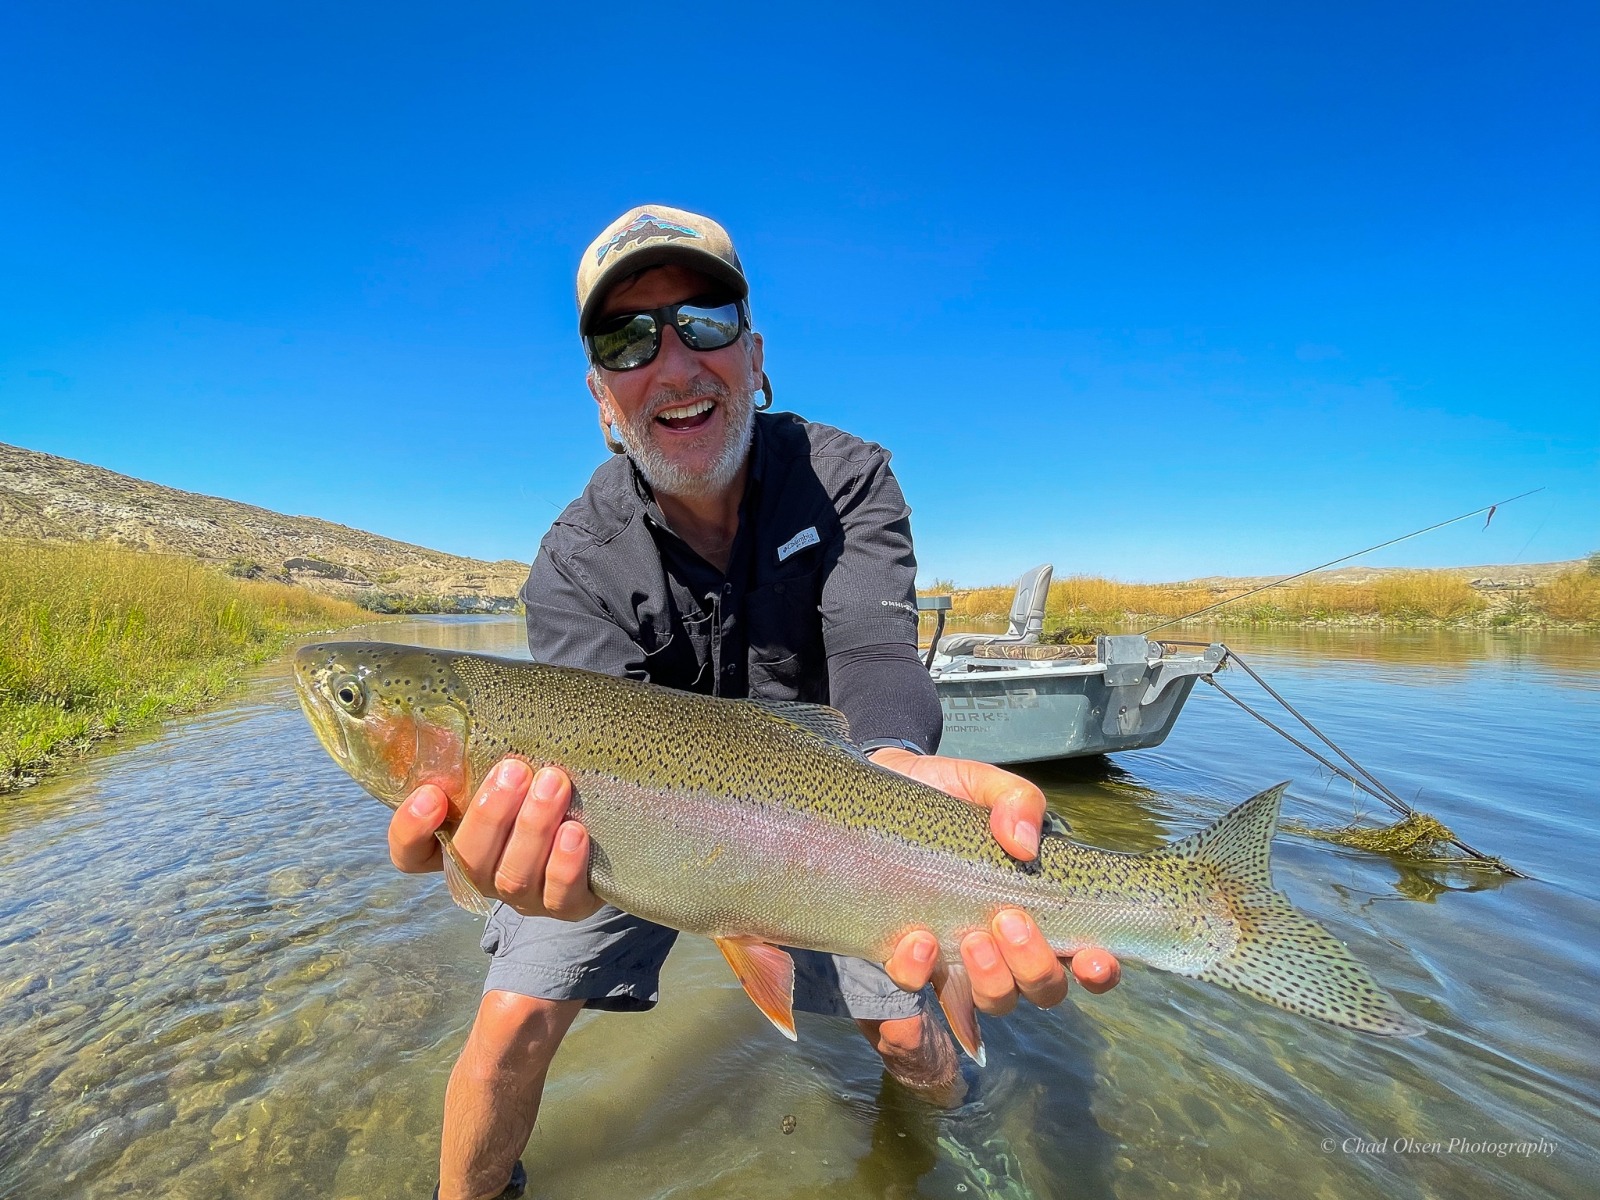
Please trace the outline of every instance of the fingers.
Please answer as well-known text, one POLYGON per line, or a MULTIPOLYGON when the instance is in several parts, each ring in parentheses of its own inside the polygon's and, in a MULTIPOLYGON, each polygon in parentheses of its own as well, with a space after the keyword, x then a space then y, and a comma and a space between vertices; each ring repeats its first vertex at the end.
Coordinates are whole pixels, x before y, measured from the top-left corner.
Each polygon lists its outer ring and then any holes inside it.
POLYGON ((388 837, 391 860, 401 872, 418 873, 442 870, 441 848, 435 834, 448 812, 448 800, 442 789, 430 784, 417 788, 396 810, 389 824, 388 837))
MULTIPOLYGON (((501 899, 523 915, 579 919, 596 911, 602 904, 588 886, 589 844, 586 830, 579 822, 565 820, 572 793, 570 780, 562 770, 548 766, 535 771, 522 760, 504 759, 491 770, 469 804, 453 834, 451 842, 471 882, 487 897, 501 899)), ((438 787, 420 787, 397 812, 390 825, 391 857, 400 869, 414 872, 440 869, 442 856, 434 834, 447 813, 446 799, 438 787)))
POLYGON ((1017 909, 1006 909, 997 914, 988 930, 970 933, 961 944, 962 957, 971 979, 975 1002, 982 1011, 1000 1016, 1013 1010, 1020 995, 1039 1007, 1052 1007, 1067 996, 1068 980, 1066 970, 1030 917, 1017 909))
MULTIPOLYGON (((495 896, 514 904, 519 893, 501 894, 496 879, 502 854, 518 822, 530 791, 533 773, 528 764, 515 759, 504 759, 489 772, 468 806, 453 836, 455 850, 475 887, 486 896, 495 896)), ((542 862, 526 867, 536 889, 542 892, 542 866, 542 862)), ((551 823, 552 829, 564 813, 564 807, 551 823)), ((530 805, 536 819, 539 814, 538 805, 530 805)))
POLYGON ((543 906, 546 914, 565 920, 576 920, 593 914, 603 903, 590 890, 588 881, 589 849, 587 830, 577 821, 566 821, 558 828, 555 847, 551 853, 546 867, 543 906))
POLYGON ((997 841, 1013 857, 1027 862, 1037 857, 1046 804, 1042 791, 1033 783, 991 764, 937 755, 919 756, 892 747, 875 750, 871 758, 875 763, 928 784, 971 803, 991 810, 990 828, 997 841))
MULTIPOLYGON (((571 797, 570 781, 562 771, 545 767, 531 777, 531 787, 525 787, 517 801, 510 830, 494 862, 493 890, 501 898, 518 909, 542 906, 547 862, 571 797)), ((526 767, 520 763, 509 761, 500 768, 526 767)), ((455 840, 458 851, 462 850, 462 835, 458 833, 455 840)))
POLYGON ((925 930, 914 930, 901 937, 889 961, 884 964, 886 972, 896 985, 909 992, 919 991, 930 982, 938 959, 939 949, 938 942, 932 933, 925 930))
POLYGON ((1071 973, 1086 990, 1096 994, 1104 994, 1120 982, 1120 964, 1116 957, 1103 949, 1090 948, 1078 952, 1070 958, 1071 973))

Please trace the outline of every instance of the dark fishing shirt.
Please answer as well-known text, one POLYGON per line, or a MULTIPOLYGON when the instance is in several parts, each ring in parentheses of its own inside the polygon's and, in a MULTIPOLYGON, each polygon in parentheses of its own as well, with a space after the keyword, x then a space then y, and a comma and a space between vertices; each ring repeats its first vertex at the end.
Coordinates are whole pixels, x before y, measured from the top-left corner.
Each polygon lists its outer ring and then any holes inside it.
POLYGON ((564 510, 544 538, 523 590, 530 650, 537 661, 578 667, 706 694, 830 703, 845 712, 857 743, 889 738, 909 741, 932 753, 938 744, 942 721, 934 685, 916 655, 915 568, 907 507, 884 449, 827 426, 809 423, 792 414, 757 414, 739 523, 726 574, 702 558, 669 528, 649 488, 625 455, 601 464, 582 495, 564 510))

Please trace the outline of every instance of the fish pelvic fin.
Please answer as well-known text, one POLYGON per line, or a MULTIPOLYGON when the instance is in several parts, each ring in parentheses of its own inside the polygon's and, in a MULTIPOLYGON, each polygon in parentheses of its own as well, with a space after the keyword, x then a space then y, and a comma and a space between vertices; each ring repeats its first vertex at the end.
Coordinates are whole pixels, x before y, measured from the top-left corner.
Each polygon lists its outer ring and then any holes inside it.
POLYGON ((942 1009, 953 1034, 965 1053, 980 1067, 985 1065, 986 1059, 970 979, 965 967, 961 962, 939 964, 934 971, 933 984, 942 1009))
POLYGON ((763 1014, 791 1041, 797 1040, 793 1009, 794 967, 792 956, 782 948, 756 938, 731 936, 713 938, 752 1001, 763 1014))
POLYGON ((448 833, 440 831, 436 835, 442 847, 445 878, 451 899, 459 906, 481 917, 487 917, 492 909, 492 902, 482 894, 470 880, 448 833))
POLYGON ((1285 783, 1268 789, 1241 804, 1206 829, 1172 844, 1161 852, 1208 869, 1234 920, 1238 938, 1232 951, 1197 976, 1203 980, 1229 988, 1293 1012, 1358 1032, 1383 1036, 1414 1036, 1425 1031, 1329 931, 1294 909, 1284 894, 1271 887, 1269 846, 1277 825, 1285 783))

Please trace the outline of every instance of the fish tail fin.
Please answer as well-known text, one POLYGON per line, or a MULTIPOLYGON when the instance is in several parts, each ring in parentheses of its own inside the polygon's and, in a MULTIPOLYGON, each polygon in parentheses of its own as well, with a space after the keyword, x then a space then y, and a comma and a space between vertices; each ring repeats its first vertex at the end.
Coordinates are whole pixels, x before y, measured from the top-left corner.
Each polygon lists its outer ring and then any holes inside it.
POLYGON ((1238 939, 1231 952, 1197 975, 1200 979, 1227 987, 1291 1011, 1355 1031, 1386 1036, 1414 1036, 1424 1030, 1330 932, 1293 908, 1284 894, 1271 887, 1270 846, 1287 782, 1269 789, 1242 803, 1208 828, 1172 844, 1160 853, 1189 861, 1209 871, 1234 919, 1238 939))

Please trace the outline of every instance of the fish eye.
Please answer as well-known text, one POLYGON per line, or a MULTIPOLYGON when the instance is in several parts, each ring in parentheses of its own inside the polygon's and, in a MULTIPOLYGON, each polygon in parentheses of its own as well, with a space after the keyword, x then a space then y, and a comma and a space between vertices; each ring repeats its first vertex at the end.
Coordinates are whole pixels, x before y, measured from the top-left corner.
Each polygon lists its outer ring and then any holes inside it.
POLYGON ((333 697, 340 706, 352 715, 359 716, 364 709, 366 701, 365 690, 360 681, 351 677, 345 677, 335 682, 332 688, 333 697))

